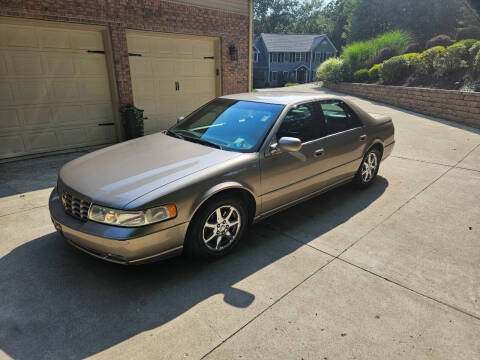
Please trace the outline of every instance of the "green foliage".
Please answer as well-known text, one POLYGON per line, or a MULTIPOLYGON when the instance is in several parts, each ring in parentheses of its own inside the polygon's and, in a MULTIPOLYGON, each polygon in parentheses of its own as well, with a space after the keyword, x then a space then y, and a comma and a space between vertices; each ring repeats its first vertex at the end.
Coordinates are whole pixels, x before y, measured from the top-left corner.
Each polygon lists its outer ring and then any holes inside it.
POLYGON ((368 71, 368 76, 370 81, 376 82, 379 78, 379 72, 383 64, 374 64, 368 71))
POLYGON ((415 53, 410 53, 402 55, 404 57, 405 57, 411 69, 415 69, 418 65, 420 61, 420 53, 413 52, 415 53))
POLYGON ((379 34, 398 29, 404 29, 410 31, 419 42, 423 44, 429 39, 438 34, 446 34, 453 36, 458 25, 457 19, 462 19, 473 11, 464 10, 466 6, 464 0, 350 0, 345 0, 345 10, 349 16, 345 30, 346 44, 371 38, 379 34))
POLYGON ((418 43, 411 43, 405 48, 404 52, 407 53, 418 53, 422 51, 423 50, 420 44, 418 43))
POLYGON ((380 35, 369 40, 352 43, 343 49, 343 57, 345 61, 352 69, 356 69, 363 64, 372 63, 380 52, 380 50, 387 47, 399 52, 410 43, 412 42, 412 36, 408 31, 396 30, 380 35))
POLYGON ((460 40, 473 38, 480 39, 480 27, 476 26, 469 26, 471 27, 461 28, 457 29, 456 40, 458 41, 460 40))
POLYGON ((475 39, 465 39, 463 40, 457 41, 454 45, 462 44, 466 46, 468 52, 468 50, 479 40, 475 39))
POLYGON ((436 56, 433 61, 433 67, 435 70, 436 75, 442 76, 459 70, 463 68, 467 68, 468 64, 466 60, 468 53, 467 49, 465 45, 461 43, 457 43, 448 47, 443 51, 436 56))
POLYGON ((479 50, 476 55, 473 61, 473 67, 475 71, 480 73, 480 50, 479 50))
POLYGON ((476 41, 469 49, 469 57, 471 62, 473 63, 474 60, 476 55, 480 49, 480 41, 476 41))
POLYGON ((433 73, 434 69, 433 65, 435 58, 441 55, 445 51, 445 47, 441 46, 437 46, 427 50, 420 54, 418 63, 415 68, 416 72, 421 75, 427 75, 433 73))
POLYGON ((409 64, 405 56, 399 55, 401 56, 396 56, 384 62, 379 72, 380 77, 384 84, 397 84, 404 80, 408 76, 409 72, 409 64))
POLYGON ((345 71, 344 60, 340 58, 329 58, 320 65, 317 70, 317 77, 319 80, 330 81, 341 81, 345 79, 345 71))
POLYGON ((360 69, 356 71, 355 71, 353 75, 354 81, 359 82, 367 82, 369 78, 368 73, 368 69, 360 69))
POLYGON ((288 82, 283 86, 285 87, 289 87, 299 85, 299 83, 294 83, 288 82))
POLYGON ((382 48, 378 53, 375 60, 376 63, 381 63, 391 58, 392 57, 399 55, 397 50, 390 47, 385 47, 387 48, 382 48))

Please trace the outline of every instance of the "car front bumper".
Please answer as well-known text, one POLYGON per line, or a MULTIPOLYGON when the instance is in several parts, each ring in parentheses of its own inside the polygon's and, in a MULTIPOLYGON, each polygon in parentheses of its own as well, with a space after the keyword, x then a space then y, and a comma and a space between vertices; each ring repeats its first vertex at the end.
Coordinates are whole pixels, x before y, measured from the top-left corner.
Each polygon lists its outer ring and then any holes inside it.
POLYGON ((55 188, 50 195, 49 206, 52 221, 57 231, 73 245, 86 253, 105 260, 121 264, 139 264, 163 259, 177 255, 181 253, 188 226, 188 223, 175 224, 169 227, 164 223, 160 225, 156 224, 138 228, 132 228, 120 227, 88 221, 84 222, 71 216, 64 211, 61 200, 55 188))

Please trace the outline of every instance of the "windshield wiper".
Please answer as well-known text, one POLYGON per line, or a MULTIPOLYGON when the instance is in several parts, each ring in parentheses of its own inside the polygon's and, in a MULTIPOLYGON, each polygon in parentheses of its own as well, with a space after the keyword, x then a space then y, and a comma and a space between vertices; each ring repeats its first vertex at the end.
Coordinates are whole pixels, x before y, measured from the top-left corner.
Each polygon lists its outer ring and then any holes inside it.
POLYGON ((222 147, 219 145, 212 142, 207 141, 200 138, 196 138, 185 136, 184 135, 183 139, 189 141, 216 148, 222 150, 222 147))
POLYGON ((180 139, 184 139, 185 138, 181 135, 177 133, 170 130, 168 130, 167 129, 166 134, 180 139))

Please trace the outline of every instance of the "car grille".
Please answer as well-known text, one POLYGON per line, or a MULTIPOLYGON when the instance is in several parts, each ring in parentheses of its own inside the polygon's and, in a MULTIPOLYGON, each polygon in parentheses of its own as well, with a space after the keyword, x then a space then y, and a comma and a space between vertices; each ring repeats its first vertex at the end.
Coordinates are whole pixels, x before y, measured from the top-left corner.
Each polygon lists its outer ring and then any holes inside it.
POLYGON ((91 202, 82 199, 69 193, 64 191, 62 194, 62 204, 66 213, 70 215, 83 221, 87 221, 88 217, 88 212, 91 206, 91 202))

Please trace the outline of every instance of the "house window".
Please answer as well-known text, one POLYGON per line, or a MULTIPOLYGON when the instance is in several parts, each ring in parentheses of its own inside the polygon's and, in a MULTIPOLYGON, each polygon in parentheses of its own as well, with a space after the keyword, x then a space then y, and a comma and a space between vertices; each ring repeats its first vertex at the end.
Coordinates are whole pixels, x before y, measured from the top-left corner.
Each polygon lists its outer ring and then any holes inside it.
POLYGON ((279 63, 283 63, 284 61, 284 53, 278 53, 278 61, 279 63))
POLYGON ((283 78, 286 82, 289 78, 289 73, 288 71, 284 71, 283 74, 283 78))
POLYGON ((278 62, 278 53, 270 53, 270 62, 278 62))
POLYGON ((290 53, 289 54, 289 62, 291 63, 295 62, 295 54, 296 53, 292 52, 290 53))
POLYGON ((295 56, 295 61, 297 62, 301 62, 305 61, 306 57, 306 54, 303 52, 299 53, 296 53, 295 56))
POLYGON ((271 77, 272 81, 277 81, 277 73, 278 72, 274 71, 270 74, 272 75, 271 77))

